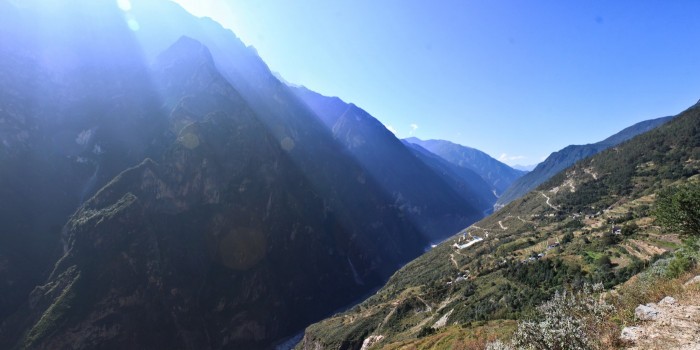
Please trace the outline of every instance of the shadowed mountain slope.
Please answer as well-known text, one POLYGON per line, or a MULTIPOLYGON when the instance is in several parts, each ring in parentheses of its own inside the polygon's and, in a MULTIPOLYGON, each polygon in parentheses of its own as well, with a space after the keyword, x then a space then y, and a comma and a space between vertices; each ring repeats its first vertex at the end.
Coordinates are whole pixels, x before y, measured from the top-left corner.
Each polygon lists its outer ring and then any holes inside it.
MULTIPOLYGON (((134 2, 132 12, 124 13, 113 3, 86 1, 64 13, 63 6, 34 7, 34 2, 21 3, 18 9, 1 0, 6 9, 0 35, 11 40, 0 48, 0 123, 1 196, 0 269, 0 342, 3 348, 266 348, 377 287, 405 262, 418 255, 432 241, 455 231, 429 231, 413 220, 415 212, 390 193, 339 143, 312 110, 271 74, 263 62, 231 33, 210 20, 196 19, 168 1, 134 2), (132 14, 141 28, 133 33, 125 21, 132 14), (213 50, 196 38, 181 37, 189 31, 213 46, 213 50), (156 48, 168 49, 156 58, 156 48)), ((481 214, 446 187, 453 203, 465 206, 466 213, 447 207, 458 219, 448 225, 476 220, 481 214)))
MULTIPOLYGON (((471 223, 482 217, 482 213, 489 209, 487 205, 490 201, 486 188, 481 188, 484 184, 476 178, 453 176, 449 179, 426 163, 398 139, 377 120, 365 111, 353 104, 348 104, 335 97, 326 97, 302 87, 293 89, 296 95, 310 107, 320 118, 333 135, 334 139, 344 146, 347 153, 359 162, 367 171, 367 175, 377 181, 393 198, 397 205, 405 207, 419 227, 425 232, 456 232, 467 223, 471 223)), ((436 240, 446 237, 436 234, 429 235, 436 240)))
POLYGON ((405 141, 418 145, 454 164, 471 170, 475 172, 491 185, 492 189, 498 197, 517 179, 524 175, 526 172, 514 169, 479 150, 442 140, 421 140, 414 137, 405 139, 405 141))

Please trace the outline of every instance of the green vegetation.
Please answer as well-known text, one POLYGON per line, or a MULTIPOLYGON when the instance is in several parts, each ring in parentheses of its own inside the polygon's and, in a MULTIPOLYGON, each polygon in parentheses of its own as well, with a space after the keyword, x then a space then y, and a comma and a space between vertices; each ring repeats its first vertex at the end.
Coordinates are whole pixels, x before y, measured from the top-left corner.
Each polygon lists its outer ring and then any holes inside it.
POLYGON ((418 338, 422 338, 436 333, 436 329, 432 327, 427 326, 422 328, 421 329, 417 336, 418 338))
MULTIPOLYGON (((76 298, 76 289, 80 279, 80 275, 78 272, 73 278, 68 285, 64 287, 61 293, 52 305, 48 307, 46 311, 28 333, 25 339, 24 343, 27 348, 31 348, 34 344, 49 335, 51 332, 56 331, 57 327, 64 321, 67 314, 69 313, 76 298)), ((71 268, 65 274, 72 274, 77 273, 75 269, 71 268)))
MULTIPOLYGON (((500 339, 489 342, 484 348, 491 350, 574 349, 605 349, 618 348, 622 345, 618 337, 622 326, 636 323, 634 311, 638 305, 657 301, 666 296, 673 295, 677 296, 693 292, 683 288, 682 284, 699 272, 690 265, 680 268, 673 264, 676 258, 659 260, 634 280, 620 286, 615 293, 602 293, 602 285, 588 286, 577 292, 568 291, 558 292, 549 300, 538 307, 537 312, 533 317, 519 321, 517 329, 508 340, 500 339)), ((691 248, 698 252, 697 246, 691 248)))
POLYGON ((679 232, 688 235, 700 236, 700 184, 696 183, 690 183, 684 185, 666 188, 658 194, 655 213, 658 222, 663 225, 669 230, 679 232))
POLYGON ((613 306, 600 299, 599 294, 602 290, 602 284, 593 286, 585 286, 580 292, 571 292, 565 291, 556 293, 553 298, 539 306, 536 318, 519 322, 518 328, 513 336, 513 344, 516 349, 554 350, 581 349, 599 349, 608 348, 602 342, 604 334, 608 325, 606 319, 614 310, 613 306))
POLYGON ((669 262, 667 269, 666 275, 671 278, 675 278, 697 265, 700 260, 700 239, 694 237, 686 240, 681 248, 677 249, 673 257, 669 262))

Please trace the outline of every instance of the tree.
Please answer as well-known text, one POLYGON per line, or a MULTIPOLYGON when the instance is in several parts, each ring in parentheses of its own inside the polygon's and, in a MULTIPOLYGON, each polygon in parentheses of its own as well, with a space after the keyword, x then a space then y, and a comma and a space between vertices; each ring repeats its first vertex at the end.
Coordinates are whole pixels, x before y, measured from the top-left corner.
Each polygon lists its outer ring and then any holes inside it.
POLYGON ((696 183, 690 183, 684 185, 668 188, 658 193, 656 201, 655 214, 657 221, 667 229, 691 236, 700 236, 700 184, 696 183))
POLYGON ((574 236, 572 232, 571 231, 567 231, 569 232, 565 233, 561 241, 561 244, 565 244, 569 243, 573 240, 574 236))
POLYGON ((601 255, 596 261, 597 266, 601 268, 608 269, 609 269, 612 267, 612 263, 610 258, 606 255, 601 255))
POLYGON ((420 331, 417 336, 419 338, 425 337, 436 333, 436 329, 432 327, 428 326, 424 326, 420 331))
POLYGON ((630 236, 637 232, 639 228, 637 224, 633 222, 623 226, 621 231, 622 235, 626 236, 630 236))

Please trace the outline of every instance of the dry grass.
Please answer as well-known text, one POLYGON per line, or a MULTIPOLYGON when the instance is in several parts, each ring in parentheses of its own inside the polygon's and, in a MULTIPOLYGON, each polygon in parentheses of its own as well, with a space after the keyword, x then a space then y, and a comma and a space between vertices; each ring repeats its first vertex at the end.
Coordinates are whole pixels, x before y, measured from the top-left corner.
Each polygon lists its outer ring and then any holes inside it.
POLYGON ((485 348, 486 344, 497 339, 509 338, 517 326, 516 321, 508 320, 499 320, 484 323, 476 326, 466 327, 455 325, 447 327, 437 334, 421 338, 407 340, 393 343, 382 346, 381 349, 396 350, 425 350, 429 349, 442 350, 481 350, 485 348))

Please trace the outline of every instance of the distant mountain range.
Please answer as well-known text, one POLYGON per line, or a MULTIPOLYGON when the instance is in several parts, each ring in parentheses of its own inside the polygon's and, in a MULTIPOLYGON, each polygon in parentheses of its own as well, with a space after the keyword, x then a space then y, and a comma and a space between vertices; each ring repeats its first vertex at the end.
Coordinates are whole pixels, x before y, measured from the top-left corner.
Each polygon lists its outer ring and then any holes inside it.
POLYGON ((476 193, 476 197, 470 197, 482 211, 486 215, 490 214, 493 210, 493 206, 489 207, 488 203, 495 202, 497 198, 490 185, 480 176, 472 170, 451 163, 418 145, 403 141, 407 148, 411 150, 415 156, 443 177, 447 183, 454 188, 457 192, 467 194, 476 193))
POLYGON ((510 202, 524 195, 549 179, 556 174, 580 160, 584 159, 628 140, 638 135, 653 129, 669 121, 673 117, 664 117, 637 123, 599 142, 585 145, 570 145, 559 151, 553 153, 531 171, 515 181, 512 184, 498 199, 496 203, 496 210, 504 206, 510 202))
POLYGON ((405 138, 405 141, 418 145, 431 152, 456 165, 462 167, 469 169, 475 172, 490 184, 495 194, 499 196, 517 179, 524 175, 525 171, 517 170, 493 158, 482 151, 443 140, 421 140, 415 137, 405 138))
MULTIPOLYGON (((490 192, 486 183, 476 174, 466 169, 448 172, 435 163, 441 161, 435 157, 426 157, 398 139, 381 123, 365 111, 353 104, 349 104, 336 97, 327 97, 302 87, 292 89, 296 95, 310 107, 328 128, 335 139, 344 146, 345 150, 367 170, 367 175, 379 182, 398 205, 406 208, 408 212, 415 213, 414 219, 425 232, 458 232, 465 222, 473 222, 482 217, 484 212, 490 210, 488 203, 495 203, 495 197, 490 192)), ((438 234, 428 234, 436 240, 441 238, 438 234)))

